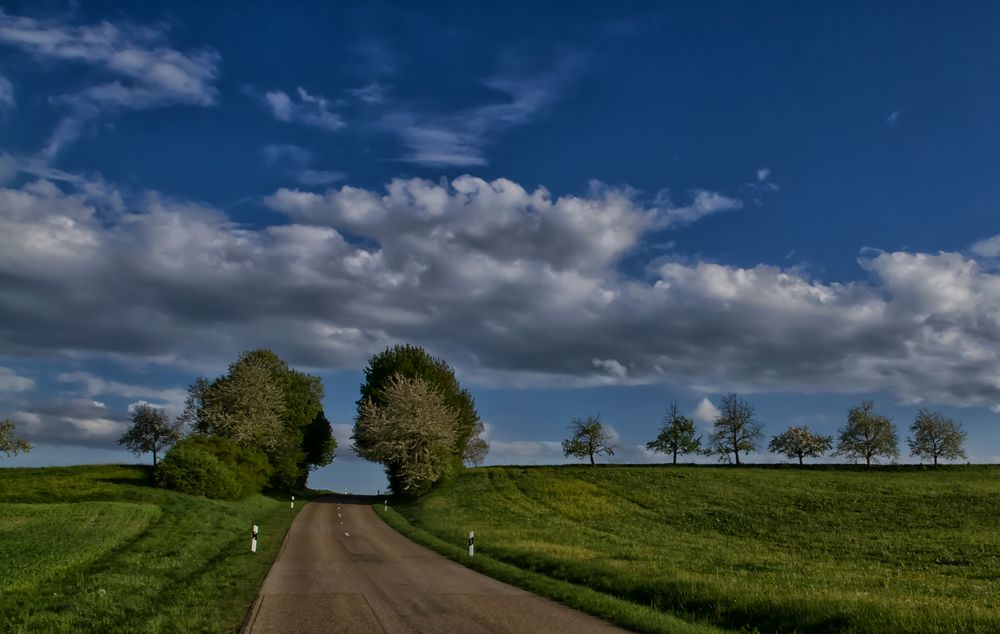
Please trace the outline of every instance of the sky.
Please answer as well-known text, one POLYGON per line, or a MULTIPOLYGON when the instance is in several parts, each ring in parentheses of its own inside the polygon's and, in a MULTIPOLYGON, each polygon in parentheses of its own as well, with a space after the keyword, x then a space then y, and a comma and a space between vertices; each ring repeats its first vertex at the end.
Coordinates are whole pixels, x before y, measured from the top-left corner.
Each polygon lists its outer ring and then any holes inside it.
MULTIPOLYGON (((3 466, 145 461, 116 446, 134 404, 146 401, 176 413, 196 376, 216 377, 244 350, 266 347, 325 381, 324 407, 341 445, 333 464, 312 474, 311 487, 370 492, 386 487, 381 468, 352 455, 349 434, 368 357, 395 343, 413 343, 448 361, 475 399, 492 448, 486 464, 565 463, 558 444, 571 420, 599 414, 619 446, 612 460, 632 464, 666 460, 645 450, 672 399, 707 435, 721 395, 734 391, 752 402, 768 438, 795 424, 834 436, 851 406, 870 399, 899 426, 902 462, 912 462, 903 440, 919 408, 931 408, 964 423, 971 462, 1000 462, 1000 158, 1000 8, 986 4, 788 3, 328 3, 0 2, 0 409, 35 446, 33 453, 0 460, 3 466)), ((750 462, 784 461, 761 451, 750 462)))

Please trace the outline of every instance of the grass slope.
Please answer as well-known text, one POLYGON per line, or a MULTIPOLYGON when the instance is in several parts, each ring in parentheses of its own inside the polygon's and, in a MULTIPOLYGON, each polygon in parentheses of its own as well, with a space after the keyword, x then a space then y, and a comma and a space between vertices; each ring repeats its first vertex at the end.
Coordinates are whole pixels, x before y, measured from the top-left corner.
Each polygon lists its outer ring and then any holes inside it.
POLYGON ((0 617, 0 632, 233 632, 239 628, 294 516, 286 500, 259 495, 237 502, 205 500, 151 487, 149 467, 112 465, 29 469, 0 469, 0 617), (249 554, 250 527, 260 524, 260 542, 257 555, 249 554))
POLYGON ((749 467, 575 467, 485 468, 468 471, 447 488, 396 508, 402 530, 425 535, 424 542, 460 559, 470 530, 476 530, 477 555, 528 574, 628 602, 637 609, 610 612, 579 598, 566 601, 641 631, 681 631, 676 623, 638 619, 645 609, 727 629, 791 632, 1000 632, 1000 467, 978 466, 931 469, 905 468, 854 469, 850 467, 805 469, 749 467))

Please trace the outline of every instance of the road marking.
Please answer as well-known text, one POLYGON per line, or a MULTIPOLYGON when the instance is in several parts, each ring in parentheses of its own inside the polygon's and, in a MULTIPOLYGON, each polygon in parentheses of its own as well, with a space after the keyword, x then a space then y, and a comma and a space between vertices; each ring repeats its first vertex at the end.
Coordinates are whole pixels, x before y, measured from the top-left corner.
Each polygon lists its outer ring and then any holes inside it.
POLYGON ((339 513, 338 514, 338 518, 341 517, 343 516, 339 513))
POLYGON ((344 535, 349 537, 351 535, 347 532, 344 533, 344 535))

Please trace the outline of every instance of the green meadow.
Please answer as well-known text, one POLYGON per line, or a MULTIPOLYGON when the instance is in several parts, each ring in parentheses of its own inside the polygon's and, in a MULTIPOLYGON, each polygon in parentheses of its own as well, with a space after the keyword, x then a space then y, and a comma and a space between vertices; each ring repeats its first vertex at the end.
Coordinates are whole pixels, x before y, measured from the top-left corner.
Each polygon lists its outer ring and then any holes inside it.
POLYGON ((290 511, 288 499, 257 495, 235 503, 197 498, 153 487, 150 467, 110 465, 55 468, 0 468, 0 632, 233 632, 239 628, 298 508, 290 511), (258 554, 249 553, 251 525, 261 525, 258 554))
POLYGON ((477 552, 471 566, 640 631, 702 631, 712 629, 771 632, 1000 632, 1000 468, 995 466, 854 468, 850 467, 570 466, 566 467, 496 467, 468 470, 456 482, 423 498, 380 512, 398 529, 456 559, 466 561, 467 532, 475 530, 477 552))

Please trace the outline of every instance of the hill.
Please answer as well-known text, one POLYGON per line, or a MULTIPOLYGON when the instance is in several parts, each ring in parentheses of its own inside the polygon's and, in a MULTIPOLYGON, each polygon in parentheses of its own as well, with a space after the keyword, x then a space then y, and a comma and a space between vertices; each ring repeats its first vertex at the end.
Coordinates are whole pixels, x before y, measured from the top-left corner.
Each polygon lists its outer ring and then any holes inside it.
POLYGON ((477 554, 472 566, 642 631, 687 630, 675 617, 696 627, 785 632, 1000 632, 1000 466, 853 468, 662 466, 494 467, 469 470, 447 488, 389 510, 387 519, 402 531, 462 561, 469 530, 475 530, 477 554))
POLYGON ((192 497, 150 486, 150 467, 111 465, 56 468, 0 468, 0 609, 0 632, 233 632, 240 626, 293 518, 287 499, 258 495, 233 503, 192 497), (251 525, 260 524, 259 550, 255 556, 249 553, 251 525))

